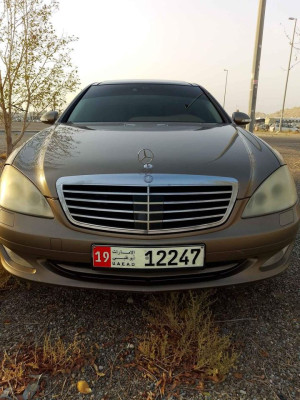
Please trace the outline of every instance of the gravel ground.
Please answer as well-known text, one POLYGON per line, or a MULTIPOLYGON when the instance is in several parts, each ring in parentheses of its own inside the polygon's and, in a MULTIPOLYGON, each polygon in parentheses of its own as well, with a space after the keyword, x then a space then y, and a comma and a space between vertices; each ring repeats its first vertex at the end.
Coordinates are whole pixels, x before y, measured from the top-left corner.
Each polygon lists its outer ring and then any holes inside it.
MULTIPOLYGON (((73 375, 49 379, 44 400, 72 400, 85 398, 123 400, 145 398, 144 393, 154 388, 153 383, 142 377, 139 371, 126 368, 117 369, 120 364, 119 357, 123 350, 128 351, 124 362, 130 362, 134 357, 137 335, 145 329, 143 310, 147 307, 148 296, 135 294, 131 297, 125 294, 34 285, 29 288, 23 284, 16 289, 0 292, 0 349, 8 349, 21 342, 35 339, 38 343, 46 332, 50 332, 53 336, 58 335, 68 341, 76 334, 87 347, 97 344, 98 350, 96 364, 105 375, 97 379, 91 366, 73 375), (91 395, 80 395, 73 384, 80 379, 87 379, 93 391, 91 395)), ((205 397, 191 387, 181 388, 181 399, 206 399, 287 400, 300 399, 299 306, 299 289, 300 239, 299 234, 292 255, 290 268, 280 276, 254 284, 217 289, 215 295, 216 301, 213 306, 213 312, 222 332, 230 334, 240 354, 236 369, 232 371, 224 382, 217 384, 207 384, 205 397)), ((264 135, 264 139, 274 146, 283 154, 295 177, 300 195, 300 135, 264 135)))

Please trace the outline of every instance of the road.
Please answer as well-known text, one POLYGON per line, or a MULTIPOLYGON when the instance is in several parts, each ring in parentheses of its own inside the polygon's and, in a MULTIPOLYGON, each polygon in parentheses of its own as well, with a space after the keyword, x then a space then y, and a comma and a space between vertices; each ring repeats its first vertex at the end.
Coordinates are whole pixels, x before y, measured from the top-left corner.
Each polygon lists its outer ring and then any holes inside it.
POLYGON ((289 154, 292 150, 292 152, 296 151, 299 155, 300 149, 300 134, 279 134, 281 135, 275 134, 272 135, 268 134, 269 135, 264 134, 260 134, 259 137, 261 138, 269 144, 277 149, 282 155, 289 154))
POLYGON ((280 152, 293 174, 299 188, 300 182, 300 134, 284 134, 278 135, 274 134, 272 135, 259 135, 263 140, 280 152))

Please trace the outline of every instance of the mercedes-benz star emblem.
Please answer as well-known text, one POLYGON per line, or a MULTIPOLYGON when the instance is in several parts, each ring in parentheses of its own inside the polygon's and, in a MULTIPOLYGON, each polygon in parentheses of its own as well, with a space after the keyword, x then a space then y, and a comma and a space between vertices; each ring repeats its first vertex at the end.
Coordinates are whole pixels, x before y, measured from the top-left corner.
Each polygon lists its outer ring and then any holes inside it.
POLYGON ((147 183, 151 183, 153 180, 153 176, 151 175, 146 174, 144 178, 144 181, 147 183))
POLYGON ((154 157, 154 155, 152 151, 148 149, 143 149, 138 152, 138 158, 139 162, 140 162, 145 165, 144 166, 148 165, 153 161, 154 157))

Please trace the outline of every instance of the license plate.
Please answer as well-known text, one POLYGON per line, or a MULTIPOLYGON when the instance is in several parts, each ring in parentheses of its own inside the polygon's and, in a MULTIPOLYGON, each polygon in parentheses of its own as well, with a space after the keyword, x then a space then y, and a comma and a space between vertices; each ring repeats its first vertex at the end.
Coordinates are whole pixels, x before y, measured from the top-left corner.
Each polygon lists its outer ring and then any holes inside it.
POLYGON ((92 251, 93 267, 98 268, 132 268, 136 269, 171 268, 204 267, 205 246, 201 244, 197 246, 167 247, 124 247, 106 246, 94 245, 92 251))

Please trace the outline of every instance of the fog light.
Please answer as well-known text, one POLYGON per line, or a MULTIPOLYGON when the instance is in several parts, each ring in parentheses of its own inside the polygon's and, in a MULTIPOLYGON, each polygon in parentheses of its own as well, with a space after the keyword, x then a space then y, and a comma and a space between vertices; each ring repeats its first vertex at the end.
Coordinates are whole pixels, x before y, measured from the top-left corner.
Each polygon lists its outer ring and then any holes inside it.
POLYGON ((30 268, 31 271, 29 271, 27 272, 35 273, 36 271, 29 263, 17 254, 5 246, 3 246, 7 254, 12 261, 17 264, 23 267, 30 268))
POLYGON ((265 268, 270 266, 281 260, 285 254, 289 247, 289 245, 282 249, 270 258, 263 264, 261 268, 265 269, 265 268))

